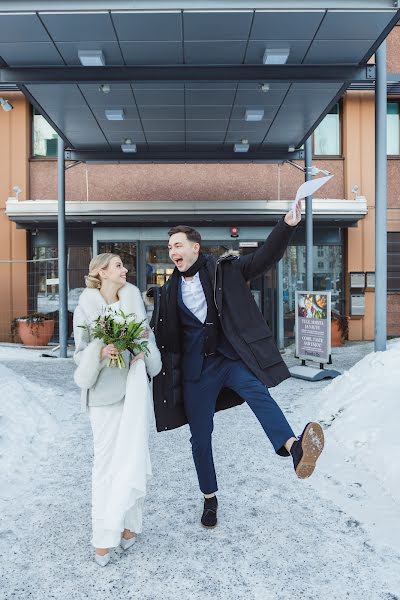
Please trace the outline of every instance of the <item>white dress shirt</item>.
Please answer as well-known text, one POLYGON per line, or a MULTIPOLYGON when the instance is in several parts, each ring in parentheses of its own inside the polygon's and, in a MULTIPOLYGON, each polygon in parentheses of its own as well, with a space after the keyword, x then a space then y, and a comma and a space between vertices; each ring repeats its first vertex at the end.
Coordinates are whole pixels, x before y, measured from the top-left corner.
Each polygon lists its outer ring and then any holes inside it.
POLYGON ((182 276, 182 298, 183 302, 188 309, 203 323, 205 322, 207 314, 207 304, 203 288, 200 280, 199 273, 196 273, 191 280, 187 280, 182 276))

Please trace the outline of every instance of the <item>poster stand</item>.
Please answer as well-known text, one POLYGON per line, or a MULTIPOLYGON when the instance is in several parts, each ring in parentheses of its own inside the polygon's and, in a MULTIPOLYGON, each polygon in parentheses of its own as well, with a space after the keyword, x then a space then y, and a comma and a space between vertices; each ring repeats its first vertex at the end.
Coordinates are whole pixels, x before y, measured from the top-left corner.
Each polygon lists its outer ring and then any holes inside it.
POLYGON ((341 374, 338 370, 324 368, 326 364, 332 364, 331 355, 331 338, 330 334, 331 318, 331 293, 324 291, 319 292, 311 291, 296 291, 295 325, 296 357, 301 359, 301 365, 295 365, 289 369, 291 376, 297 378, 310 381, 319 381, 326 378, 334 378, 341 374), (319 363, 319 367, 307 365, 306 360, 315 363, 319 363))

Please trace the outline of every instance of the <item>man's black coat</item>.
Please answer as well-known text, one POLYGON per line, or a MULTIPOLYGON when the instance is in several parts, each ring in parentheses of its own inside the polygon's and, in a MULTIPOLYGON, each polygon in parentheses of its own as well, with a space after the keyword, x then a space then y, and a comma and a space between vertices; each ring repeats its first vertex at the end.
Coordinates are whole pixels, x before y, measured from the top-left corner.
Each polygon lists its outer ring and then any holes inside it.
MULTIPOLYGON (((230 256, 218 259, 208 256, 207 265, 213 284, 215 301, 223 331, 243 361, 259 380, 269 387, 273 387, 291 376, 275 343, 272 333, 258 308, 247 283, 265 273, 281 259, 296 228, 285 224, 283 217, 274 228, 263 245, 251 254, 240 257, 230 256)), ((165 347, 167 306, 170 301, 177 302, 177 298, 170 298, 170 287, 168 282, 161 288, 154 288, 154 310, 151 323, 161 355, 163 364, 162 372, 154 379, 154 407, 158 431, 174 429, 187 423, 183 402, 182 388, 181 355, 177 353, 167 352, 165 347)), ((243 403, 243 399, 230 389, 223 389, 217 400, 216 410, 226 409, 243 403)))

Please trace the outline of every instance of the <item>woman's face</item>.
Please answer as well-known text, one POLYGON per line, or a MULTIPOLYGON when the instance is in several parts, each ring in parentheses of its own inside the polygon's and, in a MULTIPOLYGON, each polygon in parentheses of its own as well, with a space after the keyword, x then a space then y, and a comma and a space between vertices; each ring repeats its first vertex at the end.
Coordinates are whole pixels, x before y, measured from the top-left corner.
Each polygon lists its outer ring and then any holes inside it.
POLYGON ((123 265, 122 260, 118 257, 113 257, 110 262, 107 268, 101 270, 101 274, 102 280, 106 280, 111 283, 115 284, 120 287, 126 283, 126 275, 128 271, 123 265))

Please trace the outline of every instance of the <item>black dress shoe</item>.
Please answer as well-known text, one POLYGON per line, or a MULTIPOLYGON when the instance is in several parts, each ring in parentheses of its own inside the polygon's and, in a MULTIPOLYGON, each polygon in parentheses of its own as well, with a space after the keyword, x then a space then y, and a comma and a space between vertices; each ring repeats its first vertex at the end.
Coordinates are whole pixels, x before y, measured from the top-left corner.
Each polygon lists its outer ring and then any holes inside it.
POLYGON ((203 513, 201 519, 201 523, 203 527, 208 528, 212 528, 216 527, 217 523, 217 514, 218 502, 216 496, 212 496, 214 497, 204 499, 204 508, 203 513))
POLYGON ((324 445, 324 435, 321 426, 317 423, 311 422, 307 424, 298 440, 294 442, 289 453, 292 455, 294 468, 297 476, 302 479, 308 478, 313 472, 315 468, 316 462, 322 452, 324 445))

